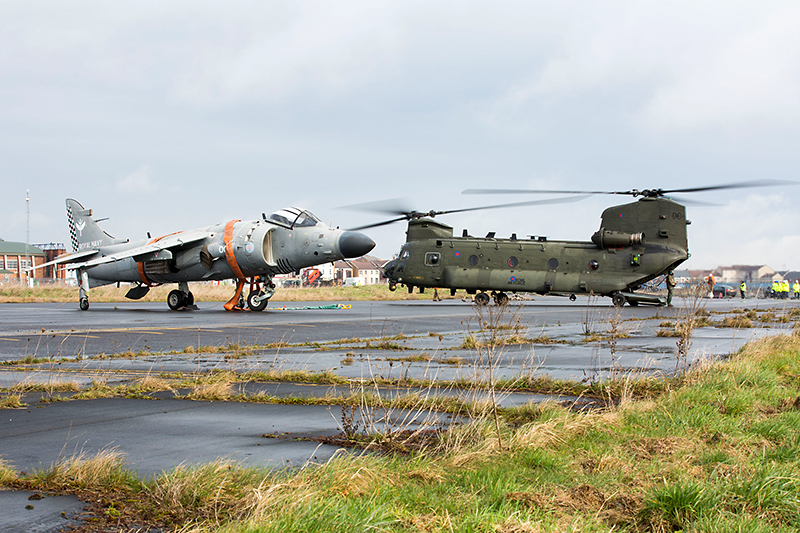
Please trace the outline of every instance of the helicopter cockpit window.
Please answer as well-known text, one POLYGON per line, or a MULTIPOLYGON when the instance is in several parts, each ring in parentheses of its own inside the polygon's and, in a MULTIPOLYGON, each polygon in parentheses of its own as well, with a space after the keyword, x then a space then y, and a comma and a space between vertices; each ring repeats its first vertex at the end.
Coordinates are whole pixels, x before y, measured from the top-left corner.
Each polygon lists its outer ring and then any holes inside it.
POLYGON ((399 259, 404 260, 408 259, 410 257, 410 253, 409 250, 406 249, 405 251, 404 249, 400 255, 399 259))
POLYGON ((428 266, 439 266, 440 262, 440 254, 437 252, 427 252, 425 258, 425 264, 428 266))
POLYGON ((295 207, 291 207, 276 211, 270 215, 267 220, 281 226, 291 229, 297 227, 313 227, 320 223, 319 219, 309 212, 295 207))

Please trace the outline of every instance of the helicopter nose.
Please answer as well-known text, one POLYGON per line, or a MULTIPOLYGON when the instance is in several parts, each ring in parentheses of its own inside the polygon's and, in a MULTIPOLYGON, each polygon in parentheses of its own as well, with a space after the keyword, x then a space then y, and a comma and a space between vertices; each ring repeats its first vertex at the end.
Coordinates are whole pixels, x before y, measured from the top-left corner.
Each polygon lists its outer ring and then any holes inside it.
POLYGON ((355 258, 360 257, 366 254, 374 248, 375 242, 365 234, 352 231, 345 231, 339 238, 339 248, 343 257, 348 258, 355 258))

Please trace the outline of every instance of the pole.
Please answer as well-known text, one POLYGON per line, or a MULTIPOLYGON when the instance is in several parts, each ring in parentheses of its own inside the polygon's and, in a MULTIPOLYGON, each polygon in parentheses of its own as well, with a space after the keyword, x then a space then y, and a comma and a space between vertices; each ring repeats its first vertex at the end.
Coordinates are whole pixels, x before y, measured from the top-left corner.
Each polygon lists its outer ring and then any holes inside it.
MULTIPOLYGON (((27 268, 31 268, 29 250, 30 232, 29 228, 30 226, 30 207, 29 188, 26 191, 26 215, 27 213, 26 222, 26 244, 25 248, 26 258, 26 262, 27 268)), ((32 286, 32 279, 26 271, 26 279, 28 286, 32 286)))

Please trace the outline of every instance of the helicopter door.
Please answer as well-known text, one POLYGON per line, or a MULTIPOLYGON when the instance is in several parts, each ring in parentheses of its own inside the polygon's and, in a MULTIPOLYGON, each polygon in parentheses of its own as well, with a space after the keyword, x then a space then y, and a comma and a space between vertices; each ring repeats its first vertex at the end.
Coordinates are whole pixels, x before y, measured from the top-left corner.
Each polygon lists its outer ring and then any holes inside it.
POLYGON ((442 269, 441 264, 441 254, 438 252, 426 252, 425 257, 425 263, 426 267, 430 268, 425 277, 432 279, 433 282, 437 282, 441 280, 441 273, 442 269))
POLYGON ((559 259, 553 257, 548 260, 547 267, 548 265, 548 270, 545 276, 545 290, 550 291, 554 289, 555 282, 556 278, 556 270, 559 265, 559 259))

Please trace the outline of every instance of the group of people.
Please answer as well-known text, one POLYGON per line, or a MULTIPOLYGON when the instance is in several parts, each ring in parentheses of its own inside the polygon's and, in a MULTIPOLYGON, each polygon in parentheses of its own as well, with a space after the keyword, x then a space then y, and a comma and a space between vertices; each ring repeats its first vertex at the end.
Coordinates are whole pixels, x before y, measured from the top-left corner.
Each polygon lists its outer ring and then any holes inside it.
MULTIPOLYGON (((770 297, 778 299, 800 299, 800 280, 795 280, 791 283, 787 280, 772 282, 770 297)), ((666 277, 665 281, 667 289, 667 305, 672 307, 672 301, 674 290, 676 284, 673 272, 669 271, 666 277)), ((738 288, 742 299, 746 299, 747 287, 746 283, 743 279, 738 288)), ((713 275, 709 275, 705 280, 708 287, 710 295, 713 290, 715 282, 713 275)))
POLYGON ((773 281, 771 288, 771 297, 778 299, 800 298, 800 281, 796 280, 795 279, 790 288, 790 283, 787 279, 782 281, 773 281))

